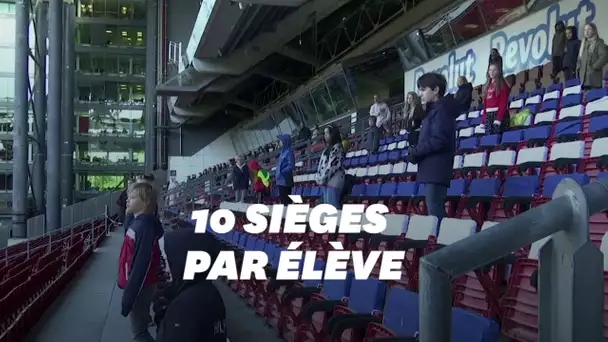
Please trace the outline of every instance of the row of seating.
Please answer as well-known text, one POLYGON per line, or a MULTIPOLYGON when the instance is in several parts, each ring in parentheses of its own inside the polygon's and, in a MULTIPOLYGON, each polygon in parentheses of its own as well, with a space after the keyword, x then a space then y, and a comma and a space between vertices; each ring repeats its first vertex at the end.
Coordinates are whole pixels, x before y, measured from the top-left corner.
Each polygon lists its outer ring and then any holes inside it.
POLYGON ((18 342, 23 340, 45 311, 53 302, 83 266, 94 249, 102 243, 111 224, 111 219, 94 219, 89 222, 11 246, 2 251, 3 257, 0 269, 0 342, 18 342))
MULTIPOLYGON (((419 258, 442 246, 448 245, 482 230, 493 228, 497 222, 485 222, 480 226, 474 220, 446 218, 439 222, 435 217, 415 215, 388 214, 389 230, 382 235, 372 237, 356 236, 334 236, 330 238, 343 242, 346 249, 357 249, 365 251, 381 249, 387 250, 394 249, 407 250, 407 260, 402 264, 405 276, 401 281, 383 282, 373 277, 367 280, 355 280, 350 273, 346 280, 333 281, 310 280, 299 282, 272 281, 272 270, 268 270, 271 279, 267 281, 236 281, 229 284, 288 341, 324 341, 332 336, 342 341, 368 341, 375 338, 397 337, 414 337, 418 330, 418 310, 417 279, 419 258)), ((499 331, 514 340, 530 342, 537 340, 537 295, 532 278, 538 264, 538 252, 547 239, 543 239, 529 247, 484 268, 455 280, 453 288, 454 313, 452 341, 498 341, 499 331), (500 329, 497 320, 502 322, 500 329)), ((302 250, 317 250, 319 258, 315 264, 315 269, 322 270, 330 236, 309 234, 248 235, 241 227, 247 222, 244 214, 248 204, 227 202, 220 207, 239 213, 235 230, 226 234, 215 234, 225 247, 237 250, 261 250, 267 253, 275 270, 281 253, 290 241, 303 241, 302 250)), ((603 234, 600 248, 608 253, 608 234, 603 234)), ((377 276, 378 268, 371 274, 377 276)))

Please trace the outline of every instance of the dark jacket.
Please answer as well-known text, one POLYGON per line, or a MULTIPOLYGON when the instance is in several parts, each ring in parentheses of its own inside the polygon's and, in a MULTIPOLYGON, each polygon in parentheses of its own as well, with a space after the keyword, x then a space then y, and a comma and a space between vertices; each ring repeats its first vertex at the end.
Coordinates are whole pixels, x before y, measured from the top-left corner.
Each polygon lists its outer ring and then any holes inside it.
POLYGON ((245 190, 249 188, 249 184, 250 178, 248 166, 245 164, 240 168, 235 165, 232 171, 233 176, 232 180, 233 182, 233 186, 235 190, 245 190))
MULTIPOLYGON (((124 233, 126 235, 130 225, 134 219, 134 215, 131 213, 127 213, 125 216, 123 223, 124 233)), ((158 206, 155 210, 155 214, 158 218, 158 206)))
POLYGON ((573 69, 571 70, 576 70, 579 53, 581 46, 581 42, 576 36, 574 38, 566 42, 565 52, 563 56, 563 67, 573 69))
POLYGON ((295 157, 294 153, 292 149, 292 144, 291 137, 287 134, 281 134, 278 138, 280 139, 283 145, 282 146, 277 162, 275 174, 276 184, 278 186, 289 187, 293 186, 293 173, 295 166, 295 157))
POLYGON ((559 32, 555 32, 552 41, 552 56, 555 57, 562 57, 564 54, 566 43, 566 34, 564 29, 563 31, 559 32))
POLYGON ((459 106, 459 111, 455 113, 456 117, 463 113, 468 112, 471 106, 472 100, 473 88, 471 83, 465 83, 467 84, 460 85, 457 92, 455 96, 455 100, 456 100, 459 106))
POLYGON ((410 118, 410 113, 406 111, 407 107, 404 111, 404 115, 406 116, 406 128, 410 134, 411 133, 419 129, 422 121, 425 115, 424 109, 423 108, 421 104, 418 104, 414 109, 414 113, 413 113, 410 118))
POLYGON ((216 259, 219 249, 217 242, 207 233, 202 234, 194 233, 194 229, 180 229, 166 234, 164 241, 164 248, 172 278, 172 282, 165 295, 169 302, 166 311, 156 313, 163 316, 156 339, 157 342, 225 342, 227 337, 226 328, 226 309, 221 295, 212 282, 206 279, 207 273, 198 273, 192 281, 182 281, 188 251, 206 251, 211 257, 212 262, 216 259))
POLYGON ((140 215, 133 219, 128 229, 124 239, 119 258, 118 277, 118 284, 119 288, 124 289, 122 300, 122 307, 121 314, 126 317, 130 312, 138 297, 142 287, 145 285, 155 285, 157 282, 157 271, 160 266, 160 252, 158 241, 163 235, 164 230, 157 216, 153 214, 140 215))
POLYGON ((366 148, 368 149, 369 153, 375 153, 378 151, 381 133, 381 132, 380 128, 374 125, 374 126, 368 128, 366 139, 366 148))
POLYGON ((123 221, 124 234, 126 235, 130 225, 134 219, 134 215, 131 213, 127 213, 125 216, 124 223, 123 221))
POLYGON ((117 205, 123 212, 126 208, 126 204, 128 195, 128 189, 126 189, 122 191, 116 203, 117 203, 117 205))
POLYGON ((453 163, 456 142, 455 135, 455 109, 457 109, 457 105, 453 97, 445 97, 438 102, 427 104, 427 115, 422 123, 418 144, 410 150, 409 160, 414 163, 418 164, 417 182, 422 183, 431 183, 449 186, 453 173, 453 163))
POLYGON ((299 141, 308 140, 312 137, 312 133, 311 131, 308 127, 304 126, 299 130, 298 135, 298 139, 299 141))

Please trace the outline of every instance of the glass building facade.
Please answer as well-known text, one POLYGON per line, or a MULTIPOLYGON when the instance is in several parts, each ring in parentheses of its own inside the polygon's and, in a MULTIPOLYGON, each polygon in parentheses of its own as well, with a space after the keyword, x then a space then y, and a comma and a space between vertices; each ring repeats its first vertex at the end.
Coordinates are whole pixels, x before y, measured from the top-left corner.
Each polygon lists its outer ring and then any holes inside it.
MULTIPOLYGON (((82 0, 77 3, 76 61, 75 118, 75 185, 78 192, 93 192, 109 190, 122 187, 126 175, 143 172, 144 152, 144 104, 146 24, 145 0, 113 1, 82 0)), ((14 93, 15 4, 0 2, 0 98, 0 193, 12 191, 12 141, 14 93)), ((35 62, 30 58, 29 63, 30 83, 34 85, 35 62)), ((35 40, 33 24, 30 28, 30 43, 33 47, 35 40)), ((33 132, 34 118, 30 111, 30 136, 33 132)), ((30 145, 29 161, 32 162, 32 146, 30 145)), ((1 208, 6 201, 0 201, 1 208)), ((10 207, 10 200, 5 204, 10 207)))
POLYGON ((82 192, 98 192, 123 186, 125 176, 139 169, 143 172, 144 152, 144 136, 145 75, 146 13, 145 0, 81 0, 77 2, 76 53, 75 127, 76 139, 74 155, 76 163, 76 189, 82 192))

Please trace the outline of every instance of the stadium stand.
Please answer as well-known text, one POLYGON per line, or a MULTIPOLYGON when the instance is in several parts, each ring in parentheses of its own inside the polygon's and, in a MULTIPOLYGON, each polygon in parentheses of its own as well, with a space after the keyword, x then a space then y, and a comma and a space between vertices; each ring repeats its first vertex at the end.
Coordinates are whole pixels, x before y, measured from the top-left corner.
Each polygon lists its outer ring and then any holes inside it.
MULTIPOLYGON (((458 153, 454 160, 454 174, 446 203, 447 217, 439 223, 436 218, 426 216, 422 185, 416 183, 416 166, 403 161, 407 153, 407 134, 397 116, 393 123, 397 135, 383 138, 377 155, 362 149, 363 135, 349 136, 351 147, 345 158, 346 171, 358 179, 346 200, 350 203, 385 203, 391 211, 387 218, 392 226, 403 228, 398 236, 338 238, 349 249, 406 249, 409 255, 403 266, 405 277, 399 281, 383 282, 376 279, 354 280, 351 274, 345 281, 266 282, 244 281, 233 282, 229 285, 287 341, 323 341, 327 340, 362 341, 392 337, 414 338, 418 331, 418 264, 420 257, 442 246, 448 245, 548 201, 561 180, 568 176, 583 185, 602 177, 608 177, 608 88, 583 91, 579 80, 560 81, 560 76, 548 77, 552 66, 546 65, 516 74, 509 107, 512 114, 526 108, 532 113, 523 126, 511 128, 502 134, 486 134, 478 129, 483 109, 481 98, 475 98, 471 110, 458 117, 458 153)), ((538 307, 534 275, 538 265, 539 250, 548 239, 543 239, 499 261, 453 281, 453 341, 498 341, 501 335, 513 341, 529 342, 538 341, 538 307)), ((301 248, 318 251, 317 269, 323 270, 328 236, 300 235, 250 236, 241 229, 247 218, 240 214, 235 232, 216 235, 226 248, 237 250, 264 250, 276 268, 278 255, 290 241, 305 241, 301 248)), ((313 181, 320 145, 314 140, 300 156, 293 194, 301 195, 311 206, 318 202, 321 190, 313 181)), ((226 208, 244 214, 248 204, 226 202, 201 190, 196 197, 181 197, 185 204, 173 208, 165 214, 184 225, 194 223, 179 216, 197 207, 195 199, 204 198, 202 206, 214 208, 226 208)), ((600 213, 590 219, 591 240, 604 251, 608 246, 608 214, 600 213)), ((274 159, 264 158, 265 165, 271 169, 274 159)), ((605 339, 608 340, 608 320, 605 319, 605 339)), ((267 203, 272 205, 276 201, 271 197, 267 203)))
POLYGON ((0 292, 3 296, 0 300, 0 342, 21 341, 41 317, 44 312, 62 292, 82 267, 95 249, 103 242, 109 230, 113 228, 113 218, 104 216, 95 218, 75 226, 56 231, 0 250, 0 292))
MULTIPOLYGON (((266 281, 236 281, 228 283, 231 288, 288 341, 325 341, 329 339, 354 342, 396 337, 415 338, 418 332, 418 280, 419 261, 422 256, 494 226, 498 223, 547 202, 562 179, 569 177, 583 185, 608 175, 608 88, 583 91, 579 80, 563 81, 563 75, 552 76, 550 63, 506 77, 513 81, 509 108, 513 114, 525 108, 532 114, 522 127, 513 127, 501 134, 487 134, 479 128, 483 106, 481 87, 476 87, 471 110, 458 117, 458 153, 454 160, 454 174, 446 203, 447 217, 440 221, 426 214, 422 185, 416 183, 416 165, 404 162, 407 151, 407 135, 399 114, 403 106, 398 102, 392 107, 394 136, 385 137, 377 154, 372 154, 363 148, 363 134, 349 135, 350 146, 345 163, 348 173, 358 179, 345 201, 352 203, 385 203, 392 212, 386 216, 392 226, 401 228, 394 235, 338 237, 346 249, 406 249, 408 253, 403 265, 404 279, 386 283, 377 279, 357 280, 350 274, 346 280, 290 282, 266 281)), ((79 269, 94 248, 100 244, 111 224, 107 218, 100 218, 73 228, 41 237, 0 251, 0 293, 7 295, 0 299, 0 342, 19 341, 79 269)), ((543 239, 498 261, 456 279, 453 283, 453 319, 452 340, 458 342, 495 342, 502 335, 513 341, 533 342, 538 340, 538 306, 534 275, 538 266, 539 250, 548 239, 543 239)), ((309 234, 249 235, 244 231, 246 204, 228 202, 233 197, 226 181, 230 160, 189 177, 188 181, 166 194, 164 216, 176 229, 193 224, 188 215, 197 208, 230 209, 239 214, 234 232, 215 235, 228 250, 264 250, 275 268, 280 253, 290 241, 305 241, 301 249, 315 249, 319 257, 314 268, 323 270, 328 237, 309 234)), ((313 206, 320 198, 320 188, 313 183, 321 146, 318 136, 311 141, 294 144, 298 160, 294 191, 313 206)), ((601 212, 590 219, 591 240, 606 254, 608 250, 608 214, 601 212)), ((263 166, 273 170, 276 147, 272 144, 249 153, 248 158, 257 158, 263 166)), ((604 339, 608 341, 608 321, 605 317, 604 339)), ((266 202, 276 203, 276 194, 266 202)))

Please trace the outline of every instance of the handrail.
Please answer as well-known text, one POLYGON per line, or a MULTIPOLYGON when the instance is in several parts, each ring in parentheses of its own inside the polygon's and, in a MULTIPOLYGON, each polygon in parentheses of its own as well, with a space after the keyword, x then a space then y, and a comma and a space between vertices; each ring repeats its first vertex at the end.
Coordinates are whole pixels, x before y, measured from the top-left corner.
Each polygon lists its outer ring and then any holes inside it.
POLYGON ((603 341, 604 290, 603 267, 603 253, 590 241, 589 228, 589 215, 608 209, 608 180, 599 180, 582 187, 573 179, 564 179, 554 192, 553 200, 541 206, 529 210, 504 222, 440 249, 422 258, 420 262, 420 301, 419 305, 420 333, 420 342, 449 342, 451 338, 452 297, 451 288, 453 279, 499 259, 516 250, 549 236, 550 240, 541 248, 539 262, 539 342, 603 341))

